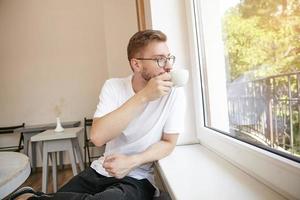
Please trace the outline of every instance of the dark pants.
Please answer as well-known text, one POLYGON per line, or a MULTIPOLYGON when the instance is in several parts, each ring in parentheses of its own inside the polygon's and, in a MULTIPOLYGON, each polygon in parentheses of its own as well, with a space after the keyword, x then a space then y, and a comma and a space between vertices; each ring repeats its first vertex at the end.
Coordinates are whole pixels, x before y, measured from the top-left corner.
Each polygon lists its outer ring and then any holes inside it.
POLYGON ((102 200, 152 200, 154 195, 155 189, 150 182, 146 179, 138 180, 130 177, 126 177, 122 179, 117 179, 113 177, 106 177, 99 174, 90 167, 85 170, 71 179, 71 180, 55 193, 39 197, 33 197, 29 198, 30 200, 39 199, 52 199, 54 200, 59 199, 74 200, 80 199, 95 200, 93 199, 102 200))

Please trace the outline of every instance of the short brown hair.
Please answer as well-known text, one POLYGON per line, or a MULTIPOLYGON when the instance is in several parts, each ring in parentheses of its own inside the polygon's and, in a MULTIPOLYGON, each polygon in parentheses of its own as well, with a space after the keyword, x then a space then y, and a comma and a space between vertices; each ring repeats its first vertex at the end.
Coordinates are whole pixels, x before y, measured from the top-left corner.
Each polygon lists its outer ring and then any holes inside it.
POLYGON ((151 42, 153 41, 157 41, 166 42, 167 40, 167 36, 162 32, 158 30, 144 30, 136 33, 130 38, 127 48, 127 52, 128 60, 130 61, 134 56, 151 42))

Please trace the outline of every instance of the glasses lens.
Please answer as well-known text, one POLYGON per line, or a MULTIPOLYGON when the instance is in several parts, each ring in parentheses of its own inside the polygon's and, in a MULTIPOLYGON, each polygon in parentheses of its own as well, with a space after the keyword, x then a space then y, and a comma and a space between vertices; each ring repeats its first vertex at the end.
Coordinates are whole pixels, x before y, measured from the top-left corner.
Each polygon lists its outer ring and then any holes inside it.
POLYGON ((165 67, 167 63, 168 62, 169 62, 171 66, 175 63, 175 56, 171 56, 167 58, 166 57, 162 57, 157 59, 157 63, 159 67, 165 67))
POLYGON ((170 56, 168 59, 171 66, 175 63, 175 56, 170 56))
POLYGON ((167 58, 162 57, 162 58, 157 59, 158 66, 161 67, 165 67, 165 66, 167 62, 167 58))

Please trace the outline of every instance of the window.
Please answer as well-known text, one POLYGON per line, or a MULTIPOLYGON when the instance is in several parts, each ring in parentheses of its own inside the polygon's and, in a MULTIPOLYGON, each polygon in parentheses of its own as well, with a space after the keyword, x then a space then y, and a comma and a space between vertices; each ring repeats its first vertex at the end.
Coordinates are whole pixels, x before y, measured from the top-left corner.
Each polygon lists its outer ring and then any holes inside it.
POLYGON ((198 6, 195 14, 199 17, 196 22, 199 41, 199 53, 200 57, 204 98, 204 113, 205 126, 229 136, 288 158, 295 161, 300 162, 300 54, 300 0, 277 1, 271 0, 226 0, 198 1, 193 1, 198 6))

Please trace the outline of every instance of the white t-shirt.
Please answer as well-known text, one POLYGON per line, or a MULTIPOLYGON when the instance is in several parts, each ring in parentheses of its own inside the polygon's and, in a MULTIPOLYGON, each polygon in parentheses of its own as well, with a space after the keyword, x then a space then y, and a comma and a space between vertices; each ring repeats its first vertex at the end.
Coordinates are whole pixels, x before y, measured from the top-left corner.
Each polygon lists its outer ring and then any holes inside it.
MULTIPOLYGON (((146 103, 144 110, 140 115, 130 122, 126 129, 122 131, 121 135, 108 142, 106 145, 104 156, 110 155, 114 153, 129 155, 136 154, 144 151, 151 145, 160 141, 162 137, 162 133, 168 134, 169 133, 182 133, 183 129, 185 106, 185 99, 183 91, 183 88, 172 88, 170 93, 156 100, 146 103)), ((99 98, 100 100, 93 118, 99 118, 117 109, 135 94, 132 87, 132 75, 125 78, 116 78, 107 80, 103 87, 99 98)), ((135 169, 128 174, 128 176, 138 179, 148 179, 154 186, 153 163, 147 163, 135 169)), ((91 167, 102 175, 109 176, 109 175, 102 166, 101 158, 92 162, 91 167)))

